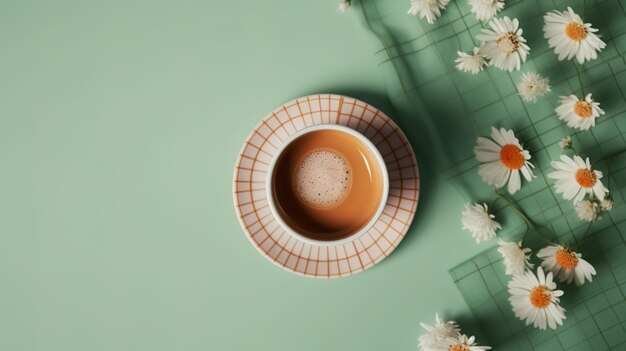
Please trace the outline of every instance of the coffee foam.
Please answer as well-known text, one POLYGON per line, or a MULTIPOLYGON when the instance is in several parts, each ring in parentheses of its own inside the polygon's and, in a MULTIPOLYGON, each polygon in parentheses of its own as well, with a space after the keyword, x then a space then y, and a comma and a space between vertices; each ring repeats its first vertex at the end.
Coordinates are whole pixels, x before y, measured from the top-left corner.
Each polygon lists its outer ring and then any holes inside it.
POLYGON ((294 179, 294 189, 296 193, 302 201, 309 205, 317 207, 331 207, 341 202, 348 193, 351 187, 352 180, 352 176, 350 168, 348 164, 340 154, 326 150, 315 150, 306 155, 297 166, 294 179))

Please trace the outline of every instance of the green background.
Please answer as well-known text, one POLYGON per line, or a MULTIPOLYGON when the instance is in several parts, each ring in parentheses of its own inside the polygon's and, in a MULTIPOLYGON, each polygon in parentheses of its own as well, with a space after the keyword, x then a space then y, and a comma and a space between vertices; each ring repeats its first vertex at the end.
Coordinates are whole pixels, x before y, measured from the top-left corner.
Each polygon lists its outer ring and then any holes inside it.
MULTIPOLYGON (((460 229, 459 215, 466 200, 423 167, 423 190, 414 225, 399 248, 381 264, 355 276, 332 280, 314 280, 284 272, 263 258, 249 243, 237 221, 232 201, 231 182, 235 159, 246 136, 264 115, 291 98, 314 93, 345 93, 375 105, 393 117, 377 58, 372 55, 375 42, 354 14, 337 15, 335 1, 284 1, 25 1, 0 2, 0 350, 415 350, 420 321, 432 321, 435 312, 469 321, 469 310, 446 271, 494 243, 478 245, 460 229)), ((419 163, 425 151, 416 150, 419 163)))

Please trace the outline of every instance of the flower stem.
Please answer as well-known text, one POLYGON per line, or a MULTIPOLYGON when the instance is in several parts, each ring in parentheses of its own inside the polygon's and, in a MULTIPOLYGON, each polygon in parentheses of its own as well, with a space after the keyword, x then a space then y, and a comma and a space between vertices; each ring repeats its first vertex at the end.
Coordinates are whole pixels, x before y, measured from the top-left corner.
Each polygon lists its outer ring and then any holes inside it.
POLYGON ((579 239, 575 236, 577 235, 572 235, 573 239, 574 237, 575 243, 572 245, 570 245, 572 248, 577 250, 581 244, 587 240, 587 236, 592 226, 593 222, 594 221, 590 221, 581 238, 579 239))
MULTIPOLYGON (((590 230, 594 221, 590 221, 583 235, 583 238, 586 237, 590 230)), ((578 243, 578 239, 576 238, 575 239, 578 243)))
POLYGON ((548 243, 552 245, 556 245, 554 242, 547 238, 547 236, 541 231, 539 226, 530 219, 516 204, 505 196, 496 191, 496 195, 506 201, 510 206, 525 223, 528 229, 532 229, 543 239, 548 243))
POLYGON ((496 203, 499 198, 499 197, 497 194, 491 202, 489 206, 490 209, 491 207, 492 211, 496 203))
POLYGON ((581 239, 579 241, 574 235, 574 240, 575 238, 576 242, 572 247, 572 249, 577 250, 578 250, 581 245, 585 242, 591 238, 592 237, 588 237, 588 235, 593 223, 593 221, 591 221, 587 227, 581 239))
POLYGON ((580 87, 581 95, 582 95, 581 98, 585 99, 585 91, 583 81, 582 72, 581 72, 583 68, 581 64, 574 63, 574 64, 576 68, 578 79, 580 87))

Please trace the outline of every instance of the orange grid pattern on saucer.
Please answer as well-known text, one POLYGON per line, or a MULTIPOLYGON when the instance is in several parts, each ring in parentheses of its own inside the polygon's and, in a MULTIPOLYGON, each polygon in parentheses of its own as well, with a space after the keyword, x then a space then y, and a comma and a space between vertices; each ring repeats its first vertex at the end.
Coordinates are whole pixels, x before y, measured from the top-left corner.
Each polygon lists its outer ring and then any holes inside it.
POLYGON ((417 208, 419 193, 419 173, 413 149, 405 136, 396 124, 382 112, 368 104, 350 97, 329 94, 302 97, 284 104, 265 117, 250 134, 243 146, 237 159, 233 183, 235 208, 242 227, 252 244, 269 260, 284 269, 305 276, 320 278, 342 277, 363 271, 375 265, 389 255, 397 246, 408 230, 417 208), (268 167, 279 146, 292 134, 304 128, 321 124, 338 124, 354 129, 369 138, 384 158, 389 175, 390 186, 388 199, 382 215, 367 233, 346 244, 329 246, 313 245, 300 240, 287 233, 278 223, 271 212, 267 201, 266 180, 268 167))

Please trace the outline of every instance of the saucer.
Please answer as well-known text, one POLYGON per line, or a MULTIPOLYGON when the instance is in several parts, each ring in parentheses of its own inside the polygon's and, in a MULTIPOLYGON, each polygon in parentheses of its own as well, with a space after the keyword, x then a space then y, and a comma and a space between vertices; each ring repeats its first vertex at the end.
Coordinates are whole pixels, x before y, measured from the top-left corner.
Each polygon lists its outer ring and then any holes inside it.
POLYGON ((262 120, 247 138, 239 154, 234 172, 233 189, 235 208, 240 222, 250 242, 269 260, 283 269, 301 275, 318 278, 331 278, 347 276, 366 270, 384 259, 396 248, 408 230, 416 210, 419 194, 419 173, 414 153, 408 140, 396 124, 382 112, 365 102, 341 95, 323 94, 298 98, 277 108, 262 120), (270 210, 266 194, 266 176, 269 164, 281 145, 291 135, 304 128, 321 124, 338 124, 354 129, 368 138, 378 149, 385 161, 389 176, 389 194, 383 213, 367 233, 346 243, 328 246, 321 246, 305 242, 287 233, 280 225, 270 210))

